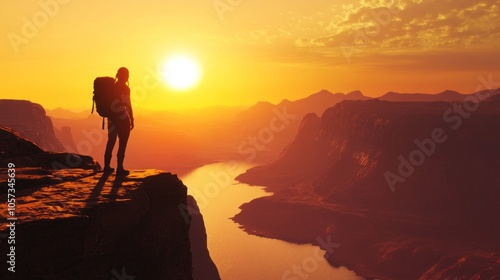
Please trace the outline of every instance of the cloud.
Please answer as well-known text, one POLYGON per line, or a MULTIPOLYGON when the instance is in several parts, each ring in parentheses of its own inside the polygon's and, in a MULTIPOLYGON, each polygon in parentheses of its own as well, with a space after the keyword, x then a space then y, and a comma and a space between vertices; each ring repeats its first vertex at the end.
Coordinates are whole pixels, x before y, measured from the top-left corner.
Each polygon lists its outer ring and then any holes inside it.
POLYGON ((347 44, 372 50, 405 50, 447 48, 484 47, 498 46, 500 41, 500 7, 496 0, 471 1, 465 0, 446 1, 440 0, 413 0, 387 6, 382 6, 380 1, 362 1, 362 5, 358 7, 346 6, 342 7, 343 17, 335 17, 329 24, 329 32, 321 36, 315 37, 303 37, 296 41, 297 47, 322 47, 337 48, 343 45, 347 44))

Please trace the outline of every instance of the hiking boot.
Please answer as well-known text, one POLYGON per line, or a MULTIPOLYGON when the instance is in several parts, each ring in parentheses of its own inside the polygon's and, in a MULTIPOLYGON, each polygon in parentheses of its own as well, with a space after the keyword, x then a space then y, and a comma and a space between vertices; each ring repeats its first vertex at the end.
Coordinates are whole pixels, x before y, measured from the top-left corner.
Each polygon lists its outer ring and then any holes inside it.
POLYGON ((104 173, 110 174, 114 172, 115 170, 115 169, 108 166, 106 167, 104 167, 103 172, 104 173))
POLYGON ((122 176, 127 176, 131 173, 130 172, 129 170, 122 169, 118 169, 116 173, 117 175, 122 176))

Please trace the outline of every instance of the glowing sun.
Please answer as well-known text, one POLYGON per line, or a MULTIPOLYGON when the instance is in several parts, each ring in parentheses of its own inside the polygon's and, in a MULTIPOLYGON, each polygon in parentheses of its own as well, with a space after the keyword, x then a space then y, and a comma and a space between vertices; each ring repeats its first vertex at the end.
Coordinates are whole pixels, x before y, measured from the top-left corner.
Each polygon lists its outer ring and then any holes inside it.
POLYGON ((188 55, 174 55, 166 60, 165 64, 163 66, 163 77, 166 84, 173 89, 181 91, 190 89, 196 86, 200 81, 202 72, 199 63, 192 57, 188 55))

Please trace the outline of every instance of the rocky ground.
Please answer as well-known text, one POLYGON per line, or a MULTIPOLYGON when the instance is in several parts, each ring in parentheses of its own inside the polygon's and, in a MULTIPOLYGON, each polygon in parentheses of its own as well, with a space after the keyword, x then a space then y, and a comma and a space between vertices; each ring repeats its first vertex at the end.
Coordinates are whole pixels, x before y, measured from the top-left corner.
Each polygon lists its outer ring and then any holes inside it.
MULTIPOLYGON (((1 223, 0 228, 1 232, 0 255, 5 257, 11 250, 10 245, 15 246, 15 263, 1 262, 0 279, 134 279, 128 277, 136 276, 136 279, 193 279, 193 269, 192 254, 203 260, 198 266, 197 274, 204 270, 203 276, 194 279, 218 279, 217 269, 209 257, 206 247, 206 233, 191 233, 191 238, 205 238, 205 240, 197 240, 195 248, 190 247, 190 229, 191 217, 187 211, 187 188, 175 175, 157 170, 135 170, 127 177, 119 177, 92 170, 79 169, 49 170, 38 168, 17 168, 15 172, 16 186, 14 212, 8 212, 8 203, 0 204, 2 220, 15 218, 15 228, 8 227, 9 223, 1 223), (7 244, 12 231, 15 235, 15 244, 7 244), (9 271, 7 267, 14 267, 15 273, 9 271)), ((7 196, 6 192, 8 173, 7 169, 0 169, 2 196, 7 196)), ((196 223, 203 225, 203 221, 198 215, 196 223)), ((204 228, 195 224, 194 229, 204 228)))

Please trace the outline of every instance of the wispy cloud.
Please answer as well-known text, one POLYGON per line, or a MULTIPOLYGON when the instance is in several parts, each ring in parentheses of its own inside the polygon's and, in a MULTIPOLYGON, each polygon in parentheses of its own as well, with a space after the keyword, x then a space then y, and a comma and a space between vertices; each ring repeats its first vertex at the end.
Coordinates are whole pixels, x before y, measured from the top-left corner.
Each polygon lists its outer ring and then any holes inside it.
POLYGON ((345 43, 354 44, 359 34, 366 34, 369 38, 365 43, 366 47, 375 50, 405 50, 447 48, 490 47, 500 45, 500 7, 497 0, 469 1, 465 0, 451 1, 427 0, 416 0, 402 1, 397 4, 383 6, 382 1, 365 1, 359 7, 347 6, 342 7, 343 17, 337 17, 329 23, 324 35, 316 37, 302 37, 295 42, 298 47, 313 47, 336 48, 345 43), (384 10, 390 7, 394 10, 390 23, 381 25, 381 21, 377 19, 377 15, 384 16, 384 10), (373 32, 377 32, 376 36, 371 36, 373 32))

